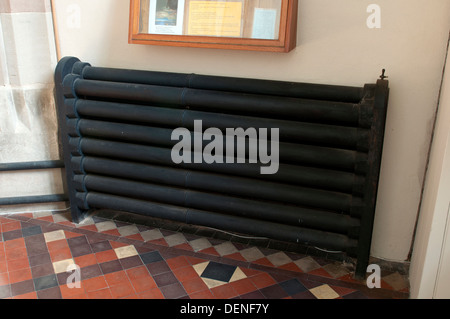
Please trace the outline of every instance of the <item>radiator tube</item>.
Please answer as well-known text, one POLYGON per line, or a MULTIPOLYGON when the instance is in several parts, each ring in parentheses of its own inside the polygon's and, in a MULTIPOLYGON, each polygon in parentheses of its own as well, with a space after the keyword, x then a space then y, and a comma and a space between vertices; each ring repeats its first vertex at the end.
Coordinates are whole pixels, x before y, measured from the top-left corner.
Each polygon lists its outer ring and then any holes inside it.
POLYGON ((210 90, 241 92, 282 96, 300 97, 323 100, 343 101, 354 103, 358 103, 363 96, 363 88, 357 87, 330 85, 267 80, 229 77, 201 75, 135 70, 95 67, 85 67, 82 74, 84 79, 118 82, 181 87, 200 88, 210 90))
POLYGON ((111 166, 105 166, 106 161, 95 163, 96 159, 91 159, 89 155, 84 161, 84 169, 89 172, 152 182, 159 181, 164 184, 192 188, 198 190, 208 191, 243 197, 257 198, 298 205, 302 205, 328 209, 340 212, 349 212, 352 201, 352 195, 343 193, 322 190, 298 186, 252 179, 243 177, 231 176, 209 172, 205 172, 190 170, 178 170, 175 168, 166 167, 162 166, 159 172, 155 167, 139 164, 134 164, 114 166, 114 162, 110 162, 111 166), (172 174, 165 174, 170 171, 172 174))
POLYGON ((286 225, 270 222, 208 212, 169 205, 105 194, 94 192, 90 192, 87 196, 87 202, 91 208, 111 209, 137 213, 158 218, 165 218, 190 224, 210 227, 243 233, 249 233, 255 236, 262 236, 270 238, 308 245, 313 245, 328 249, 347 251, 353 249, 357 244, 356 240, 351 239, 344 235, 286 225))
MULTIPOLYGON (((170 140, 171 131, 167 129, 114 123, 89 120, 83 119, 79 121, 79 130, 83 136, 108 139, 113 140, 128 141, 132 143, 146 143, 157 146, 164 146, 171 147, 178 142, 170 140)), ((289 183, 319 187, 327 189, 345 192, 352 193, 353 185, 356 177, 351 173, 319 168, 303 167, 298 165, 280 164, 277 173, 263 177, 268 180, 289 182, 289 183)), ((234 174, 241 176, 259 176, 261 165, 256 163, 235 163, 232 165, 228 165, 221 163, 212 163, 207 166, 205 170, 234 174)), ((296 148, 294 144, 289 144, 283 143, 280 147, 291 147, 296 148)), ((193 164, 188 166, 200 169, 205 169, 205 167, 193 164)), ((247 148, 248 150, 248 143, 246 143, 247 148)), ((286 152, 279 150, 285 154, 286 152)))
POLYGON ((131 103, 143 103, 158 106, 181 108, 187 107, 192 110, 231 114, 238 114, 244 116, 255 116, 276 119, 283 119, 307 122, 320 122, 335 125, 343 124, 354 127, 358 127, 360 108, 357 104, 299 99, 251 94, 201 90, 185 88, 174 88, 155 85, 146 85, 106 82, 97 81, 77 80, 74 84, 78 95, 93 99, 102 99, 115 101, 119 100, 131 103))
POLYGON ((272 202, 264 201, 263 202, 254 200, 222 195, 215 193, 208 193, 175 187, 132 181, 109 177, 87 174, 84 180, 85 186, 88 191, 92 191, 151 201, 221 213, 277 222, 290 225, 296 225, 346 234, 354 227, 359 227, 359 221, 346 215, 288 205, 284 205, 272 202))

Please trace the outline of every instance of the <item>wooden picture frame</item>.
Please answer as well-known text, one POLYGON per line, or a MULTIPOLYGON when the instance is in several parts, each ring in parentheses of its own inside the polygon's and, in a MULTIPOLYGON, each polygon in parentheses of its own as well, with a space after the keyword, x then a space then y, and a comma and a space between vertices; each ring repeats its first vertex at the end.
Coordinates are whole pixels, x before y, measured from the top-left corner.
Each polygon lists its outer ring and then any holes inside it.
POLYGON ((129 44, 139 44, 207 48, 280 52, 289 52, 296 46, 297 12, 298 0, 130 0, 129 44), (161 8, 160 1, 166 2, 165 10, 168 12, 156 11, 158 16, 155 20, 155 6, 161 8))

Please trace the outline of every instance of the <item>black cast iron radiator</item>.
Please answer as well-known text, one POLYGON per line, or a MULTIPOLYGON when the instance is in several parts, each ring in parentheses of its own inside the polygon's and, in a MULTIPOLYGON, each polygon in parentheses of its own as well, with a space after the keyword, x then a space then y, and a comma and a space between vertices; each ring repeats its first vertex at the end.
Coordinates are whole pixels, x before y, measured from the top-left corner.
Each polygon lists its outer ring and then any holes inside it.
POLYGON ((356 276, 365 275, 369 256, 380 167, 388 96, 388 82, 383 77, 374 84, 352 87, 198 75, 94 67, 73 57, 65 57, 58 64, 55 75, 59 125, 67 178, 66 183, 74 222, 79 222, 89 209, 113 209, 285 241, 310 245, 325 249, 342 251, 357 259, 356 276), (225 137, 228 128, 242 129, 245 139, 239 142, 236 134, 234 150, 225 137), (267 150, 251 162, 251 150, 249 144, 267 150), (179 155, 187 156, 184 161, 174 161, 172 153, 177 144, 179 155), (240 160, 215 160, 222 154, 240 156, 240 160), (199 132, 199 123, 204 134, 209 127, 216 134, 209 139, 199 132), (192 138, 191 164, 188 149, 179 146, 192 138), (272 172, 262 174, 262 167, 268 168, 273 163, 272 172), (250 132, 259 132, 256 141, 250 132), (242 144, 246 153, 237 153, 242 144), (181 129, 185 134, 171 135, 181 129), (271 163, 266 159, 272 153, 271 163))

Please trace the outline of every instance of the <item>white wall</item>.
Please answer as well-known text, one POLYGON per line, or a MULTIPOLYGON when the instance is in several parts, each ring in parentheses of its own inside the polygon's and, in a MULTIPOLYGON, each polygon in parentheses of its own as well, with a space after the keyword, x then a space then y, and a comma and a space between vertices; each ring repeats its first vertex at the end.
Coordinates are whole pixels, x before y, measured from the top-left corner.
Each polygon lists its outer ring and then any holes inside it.
MULTIPOLYGON (((426 177, 425 185, 414 245, 413 256, 411 262, 411 296, 415 298, 429 298, 442 296, 446 290, 446 296, 450 295, 449 281, 438 283, 439 278, 450 277, 449 261, 443 268, 444 254, 444 241, 445 235, 450 236, 448 225, 450 221, 449 211, 450 199, 450 78, 450 54, 447 61, 436 125, 430 156, 430 162, 426 177)), ((448 244, 446 255, 450 255, 448 244)))
POLYGON ((276 53, 133 45, 127 44, 129 1, 119 0, 59 0, 55 2, 62 56, 71 55, 97 66, 106 66, 247 77, 359 86, 365 83, 374 83, 380 74, 382 68, 386 68, 391 90, 383 158, 372 249, 372 255, 390 260, 403 261, 408 258, 417 214, 438 96, 450 23, 450 0, 376 0, 299 0, 297 48, 288 54, 276 53), (368 4, 375 3, 381 7, 381 29, 369 29, 366 24, 368 4))
MULTIPOLYGON (((36 0, 32 2, 21 0, 0 0, 0 7, 0 159, 0 163, 23 162, 58 159, 57 127, 53 91, 53 71, 57 62, 50 4, 50 0, 36 0)), ((62 193, 62 183, 60 170, 44 170, 40 171, 16 172, 0 173, 0 198, 33 195, 41 195, 62 193)), ((17 207, 5 206, 0 208, 0 213, 14 211, 17 207)), ((22 206, 16 209, 23 210, 22 206)))

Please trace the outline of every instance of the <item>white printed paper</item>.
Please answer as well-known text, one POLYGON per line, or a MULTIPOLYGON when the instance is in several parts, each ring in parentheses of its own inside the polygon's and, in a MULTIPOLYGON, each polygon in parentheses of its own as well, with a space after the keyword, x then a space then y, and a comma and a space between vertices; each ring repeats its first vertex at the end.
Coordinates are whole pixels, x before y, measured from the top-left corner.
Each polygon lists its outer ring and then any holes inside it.
POLYGON ((154 34, 168 34, 181 35, 183 32, 184 2, 184 0, 151 0, 150 4, 149 17, 149 33, 154 34))
POLYGON ((279 37, 275 34, 277 14, 277 9, 271 9, 255 8, 254 13, 253 25, 252 32, 252 38, 261 39, 276 39, 279 37))

